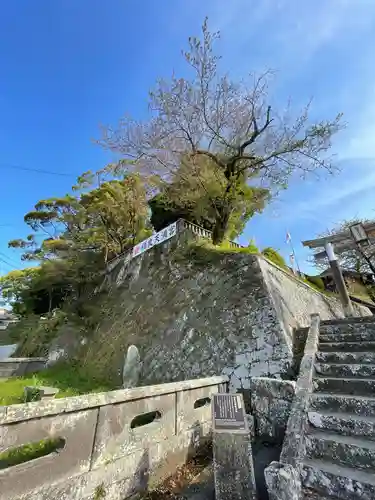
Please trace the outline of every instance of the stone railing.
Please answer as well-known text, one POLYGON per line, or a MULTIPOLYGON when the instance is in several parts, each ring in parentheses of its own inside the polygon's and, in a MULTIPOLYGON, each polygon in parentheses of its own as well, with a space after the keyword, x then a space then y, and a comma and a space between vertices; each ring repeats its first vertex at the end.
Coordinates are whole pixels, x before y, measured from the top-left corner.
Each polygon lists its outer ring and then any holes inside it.
POLYGON ((265 470, 265 474, 270 500, 300 500, 302 497, 300 478, 305 451, 305 435, 308 422, 308 412, 310 400, 313 387, 313 380, 315 357, 318 348, 320 316, 314 313, 311 317, 311 322, 300 367, 299 375, 296 383, 295 394, 292 404, 291 409, 279 462, 272 462, 269 467, 265 470))
POLYGON ((5 468, 0 457, 0 500, 53 500, 57 498, 73 500, 104 498, 108 500, 123 500, 156 484, 169 475, 201 446, 211 440, 211 398, 213 393, 228 392, 228 377, 212 377, 208 378, 74 397, 0 407, 0 453, 30 443, 37 443, 46 439, 55 439, 62 443, 57 450, 45 456, 31 460, 26 463, 5 468))
MULTIPOLYGON (((212 232, 204 228, 193 223, 187 221, 183 219, 178 219, 177 224, 177 237, 184 231, 189 231, 193 234, 199 237, 203 238, 212 239, 212 232)), ((120 261, 125 263, 133 258, 132 255, 133 248, 123 253, 108 261, 106 271, 107 273, 112 271, 120 261)), ((241 245, 230 240, 229 245, 234 248, 241 248, 241 245)))
POLYGON ((0 360, 0 378, 11 377, 17 377, 37 372, 42 370, 46 367, 47 358, 41 358, 7 358, 0 360))
MULTIPOLYGON (((193 223, 187 221, 183 219, 179 219, 177 223, 178 225, 178 231, 187 230, 200 237, 205 238, 212 239, 212 231, 207 230, 193 223)), ((230 240, 229 245, 234 248, 241 248, 241 245, 235 242, 231 241, 230 240)))

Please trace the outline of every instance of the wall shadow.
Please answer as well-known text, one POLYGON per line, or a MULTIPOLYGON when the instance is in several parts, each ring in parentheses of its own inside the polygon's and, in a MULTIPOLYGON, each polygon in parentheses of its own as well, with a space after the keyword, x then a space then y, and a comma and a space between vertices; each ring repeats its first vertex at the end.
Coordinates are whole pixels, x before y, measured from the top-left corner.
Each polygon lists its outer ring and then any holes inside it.
POLYGON ((188 446, 181 450, 172 451, 169 455, 157 463, 152 464, 149 448, 144 450, 142 456, 137 465, 136 470, 127 489, 129 494, 123 499, 130 500, 171 500, 176 498, 176 494, 175 489, 182 490, 177 493, 184 497, 188 497, 196 493, 204 493, 204 497, 208 500, 214 500, 214 486, 213 477, 208 477, 204 484, 200 482, 190 484, 180 474, 176 474, 178 468, 180 470, 185 464, 192 468, 197 462, 212 461, 212 453, 211 438, 208 439, 203 436, 203 428, 200 422, 196 421, 192 428, 193 432, 189 440, 188 446), (173 491, 168 484, 173 482, 174 486, 173 491))

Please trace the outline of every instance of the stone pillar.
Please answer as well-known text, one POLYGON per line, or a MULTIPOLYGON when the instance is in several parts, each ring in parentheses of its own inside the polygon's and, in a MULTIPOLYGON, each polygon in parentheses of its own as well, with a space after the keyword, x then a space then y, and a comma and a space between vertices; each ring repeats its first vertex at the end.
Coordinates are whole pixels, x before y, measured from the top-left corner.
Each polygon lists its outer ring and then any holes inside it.
POLYGON ((350 317, 354 316, 353 306, 352 306, 348 292, 341 270, 334 252, 333 247, 331 243, 327 243, 325 246, 325 250, 329 261, 332 272, 332 275, 338 291, 343 307, 345 316, 350 317))
POLYGON ((215 484, 215 500, 256 500, 256 489, 248 418, 245 413, 244 403, 242 394, 216 394, 213 396, 212 409, 213 435, 213 460, 215 484))
POLYGON ((300 471, 288 464, 283 464, 279 462, 272 462, 264 471, 269 498, 269 500, 301 500, 302 496, 302 487, 300 479, 300 471))

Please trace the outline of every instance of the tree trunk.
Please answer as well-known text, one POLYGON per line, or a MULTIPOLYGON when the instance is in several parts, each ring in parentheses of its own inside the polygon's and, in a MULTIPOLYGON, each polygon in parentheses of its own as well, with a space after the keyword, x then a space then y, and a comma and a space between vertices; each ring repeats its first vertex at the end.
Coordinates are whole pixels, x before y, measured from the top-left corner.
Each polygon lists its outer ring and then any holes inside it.
POLYGON ((222 243, 225 238, 226 232, 227 232, 230 215, 230 209, 227 205, 222 207, 218 208, 218 216, 216 217, 215 224, 213 228, 212 242, 215 245, 222 243))

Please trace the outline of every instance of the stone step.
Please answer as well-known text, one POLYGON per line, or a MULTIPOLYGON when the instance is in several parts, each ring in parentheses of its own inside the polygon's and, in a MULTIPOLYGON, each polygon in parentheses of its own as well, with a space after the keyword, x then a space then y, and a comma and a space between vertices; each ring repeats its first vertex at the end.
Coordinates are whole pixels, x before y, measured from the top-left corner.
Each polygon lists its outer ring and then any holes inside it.
POLYGON ((337 394, 337 393, 351 395, 351 394, 371 397, 375 395, 375 380, 373 379, 354 377, 356 378, 350 378, 324 377, 314 376, 313 383, 314 392, 321 392, 337 394))
MULTIPOLYGON (((375 500, 375 476, 371 473, 342 466, 338 466, 334 464, 320 460, 311 460, 305 459, 302 474, 302 480, 305 488, 320 493, 328 498, 332 497, 342 500, 375 500)), ((325 498, 317 496, 316 498, 325 498)))
POLYGON ((371 364, 375 364, 375 352, 331 352, 316 352, 316 361, 322 363, 333 363, 337 364, 342 363, 355 364, 353 363, 371 364))
POLYGON ((308 488, 309 489, 303 487, 301 500, 338 500, 338 497, 326 496, 325 494, 324 496, 319 492, 314 491, 308 488))
POLYGON ((324 333, 347 332, 360 331, 375 329, 375 315, 371 315, 361 318, 345 318, 334 320, 324 320, 320 322, 320 331, 324 333))
POLYGON ((375 365, 369 364, 337 364, 329 363, 331 364, 315 363, 315 371, 320 375, 336 377, 352 377, 371 378, 375 378, 375 365))
POLYGON ((322 332, 319 336, 319 343, 344 342, 358 342, 367 341, 371 342, 375 341, 375 329, 370 331, 361 332, 343 333, 337 333, 323 334, 322 332))
POLYGON ((341 412, 347 414, 357 415, 359 416, 370 417, 375 415, 375 398, 357 395, 334 394, 328 393, 313 393, 311 397, 310 406, 311 410, 337 413, 341 412))
POLYGON ((343 413, 326 412, 321 410, 317 411, 311 409, 308 413, 309 425, 315 429, 329 432, 342 434, 348 436, 352 436, 365 437, 370 440, 375 440, 375 417, 369 417, 343 413))
POLYGON ((366 438, 342 435, 326 431, 318 431, 309 426, 308 432, 305 437, 306 441, 306 454, 307 458, 325 460, 340 465, 346 466, 363 470, 375 472, 375 442, 371 441, 366 438))
POLYGON ((364 341, 362 342, 328 342, 320 343, 318 350, 321 352, 354 352, 375 352, 375 342, 370 342, 364 341))

